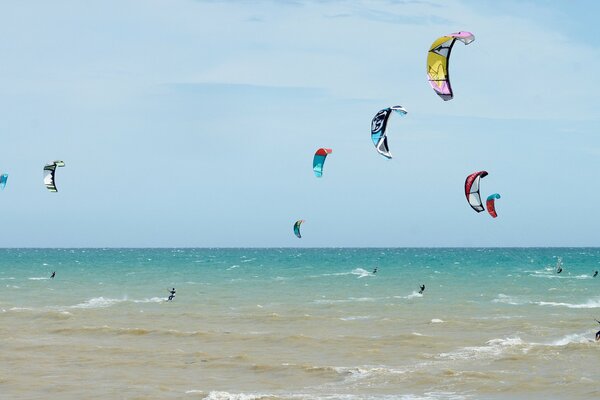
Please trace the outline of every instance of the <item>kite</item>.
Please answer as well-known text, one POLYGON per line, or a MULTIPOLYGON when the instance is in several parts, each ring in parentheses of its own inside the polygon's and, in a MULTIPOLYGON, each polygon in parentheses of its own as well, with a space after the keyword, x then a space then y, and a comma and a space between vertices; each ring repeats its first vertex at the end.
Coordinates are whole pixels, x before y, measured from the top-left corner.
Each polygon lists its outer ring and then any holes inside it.
POLYGON ((496 193, 487 197, 486 205, 488 213, 494 218, 496 218, 497 214, 495 208, 495 201, 496 199, 500 199, 502 197, 498 194, 496 193))
POLYGON ((48 190, 52 192, 58 192, 57 188, 55 184, 55 173, 57 167, 64 167, 66 163, 57 160, 45 165, 43 169, 44 173, 44 183, 48 190))
POLYGON ((453 93, 450 82, 449 69, 449 62, 451 51, 457 39, 467 45, 475 40, 474 35, 469 32, 462 31, 440 37, 432 43, 427 58, 427 74, 429 83, 435 92, 445 101, 453 99, 453 93))
POLYGON ((332 153, 332 149, 325 148, 321 148, 316 151, 316 152, 314 156, 313 163, 313 167, 314 173, 316 177, 322 177, 323 173, 323 168, 325 160, 327 156, 327 155, 332 153))
POLYGON ((293 228, 294 234, 299 238, 301 238, 300 227, 300 225, 304 222, 306 222, 303 220, 299 220, 295 222, 293 228))
POLYGON ((394 106, 380 110, 373 119, 371 125, 371 137, 378 153, 391 160, 392 156, 388 147, 386 131, 389 117, 390 117, 393 111, 403 116, 407 114, 407 111, 401 106, 394 106))
POLYGON ((469 175, 466 179, 465 184, 465 193, 467 200, 472 208, 477 212, 481 212, 485 210, 482 203, 480 195, 480 179, 488 175, 488 171, 480 171, 469 175))
POLYGON ((0 176, 0 189, 4 190, 5 187, 7 182, 8 176, 9 175, 5 173, 0 176))

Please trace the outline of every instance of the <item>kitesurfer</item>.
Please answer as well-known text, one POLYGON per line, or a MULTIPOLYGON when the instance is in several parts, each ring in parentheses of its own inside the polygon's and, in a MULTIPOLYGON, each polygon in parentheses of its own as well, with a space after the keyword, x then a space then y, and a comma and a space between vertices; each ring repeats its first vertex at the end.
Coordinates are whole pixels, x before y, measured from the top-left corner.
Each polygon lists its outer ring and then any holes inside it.
POLYGON ((372 274, 376 274, 378 269, 378 267, 375 267, 372 273, 372 274))
POLYGON ((54 271, 53 271, 50 278, 52 279, 56 278, 55 277, 56 272, 54 271))
POLYGON ((170 294, 167 301, 172 301, 175 296, 176 291, 175 288, 172 288, 169 292, 170 294))
POLYGON ((596 270, 593 275, 593 277, 596 277, 598 275, 599 271, 596 270))
POLYGON ((420 284, 420 289, 419 294, 423 294, 423 293, 425 289, 425 285, 423 283, 421 286, 420 284))
MULTIPOLYGON (((598 341, 600 341, 600 331, 598 331, 595 336, 595 340, 598 341)), ((596 323, 597 321, 600 325, 600 320, 599 322, 596 318, 596 323)))
POLYGON ((563 270, 561 266, 558 266, 557 271, 556 270, 557 274, 560 274, 562 271, 563 270))

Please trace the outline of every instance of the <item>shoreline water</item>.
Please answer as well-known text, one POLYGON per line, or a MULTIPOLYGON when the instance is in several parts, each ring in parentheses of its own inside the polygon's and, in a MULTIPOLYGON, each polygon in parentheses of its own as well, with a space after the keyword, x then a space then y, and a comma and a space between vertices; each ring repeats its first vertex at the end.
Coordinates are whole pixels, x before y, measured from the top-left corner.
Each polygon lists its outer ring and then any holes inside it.
POLYGON ((0 369, 0 391, 11 398, 101 398, 312 399, 379 399, 582 398, 597 395, 594 370, 600 351, 593 338, 597 323, 592 319, 600 315, 600 296, 592 273, 600 263, 600 248, 454 249, 107 249, 0 250, 0 333, 3 358, 0 369), (559 256, 563 258, 564 272, 557 277, 552 268, 559 256), (171 287, 178 289, 174 301, 164 302, 171 287), (427 290, 419 296, 419 285, 424 283, 427 290), (55 280, 47 279, 53 270, 58 271, 55 280))

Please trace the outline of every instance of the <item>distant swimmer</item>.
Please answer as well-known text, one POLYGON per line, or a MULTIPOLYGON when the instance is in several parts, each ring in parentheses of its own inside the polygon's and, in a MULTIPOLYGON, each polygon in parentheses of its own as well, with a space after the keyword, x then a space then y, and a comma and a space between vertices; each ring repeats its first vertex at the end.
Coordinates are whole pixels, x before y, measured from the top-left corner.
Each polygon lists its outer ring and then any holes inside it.
POLYGON ((597 276, 599 271, 596 270, 593 275, 593 277, 596 277, 597 276))
MULTIPOLYGON (((598 341, 600 341, 600 331, 598 331, 595 336, 595 340, 598 341)), ((596 318, 596 323, 597 321, 600 325, 600 320, 599 322, 596 318)))
POLYGON ((419 294, 423 294, 423 293, 425 289, 425 285, 423 284, 424 285, 420 285, 420 289, 419 294))
POLYGON ((52 279, 56 278, 55 277, 56 273, 57 272, 53 271, 50 277, 52 279))
POLYGON ((372 274, 376 274, 378 270, 378 267, 375 267, 372 273, 372 274))
POLYGON ((167 301, 172 301, 175 296, 176 291, 175 288, 171 288, 173 289, 169 290, 170 295, 169 296, 167 301))

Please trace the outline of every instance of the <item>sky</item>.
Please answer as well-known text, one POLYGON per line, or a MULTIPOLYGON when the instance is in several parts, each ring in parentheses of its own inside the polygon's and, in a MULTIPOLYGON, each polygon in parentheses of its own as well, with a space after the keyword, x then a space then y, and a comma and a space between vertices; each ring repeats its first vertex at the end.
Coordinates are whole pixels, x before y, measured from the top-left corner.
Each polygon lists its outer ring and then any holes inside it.
POLYGON ((600 3, 593 1, 448 1, 162 0, 44 1, 0 2, 0 171, 9 174, 8 185, 1 193, 0 247, 341 247, 600 246, 599 224, 600 106, 594 78, 600 67, 600 27, 595 20, 600 11, 600 3), (461 30, 473 32, 476 41, 467 46, 457 42, 450 59, 454 99, 444 103, 427 84, 425 65, 428 48, 437 37, 461 30), (370 122, 379 109, 399 104, 409 110, 406 118, 392 120, 387 133, 393 160, 378 155, 370 138, 370 122), (482 196, 498 192, 497 219, 472 211, 464 196, 464 177, 482 169, 490 173, 481 183, 482 196), (47 192, 42 179, 43 164, 60 159, 67 164, 57 172, 58 193, 47 192), (319 180, 312 172, 312 156, 319 147, 333 148, 319 180), (292 224, 303 218, 302 240, 293 235, 292 224))

